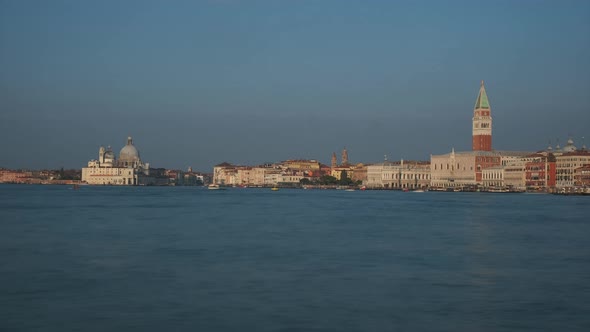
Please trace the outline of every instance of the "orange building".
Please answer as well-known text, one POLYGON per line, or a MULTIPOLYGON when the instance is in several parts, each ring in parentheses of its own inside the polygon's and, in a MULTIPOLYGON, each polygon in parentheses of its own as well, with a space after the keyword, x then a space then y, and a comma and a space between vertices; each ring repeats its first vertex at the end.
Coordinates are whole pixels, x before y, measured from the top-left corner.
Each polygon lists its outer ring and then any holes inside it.
POLYGON ((556 168, 555 157, 551 153, 547 154, 538 154, 532 155, 533 160, 525 162, 525 179, 526 187, 533 189, 555 187, 556 181, 556 168))

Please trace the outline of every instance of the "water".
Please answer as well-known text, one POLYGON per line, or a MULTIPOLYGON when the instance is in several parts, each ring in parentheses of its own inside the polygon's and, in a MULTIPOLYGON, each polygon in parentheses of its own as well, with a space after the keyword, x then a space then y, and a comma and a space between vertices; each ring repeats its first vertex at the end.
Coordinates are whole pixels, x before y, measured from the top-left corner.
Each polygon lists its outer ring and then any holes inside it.
POLYGON ((0 190, 0 331, 452 331, 590 331, 590 197, 567 197, 521 194, 363 192, 304 190, 232 189, 224 191, 208 191, 202 188, 84 187, 77 191, 65 186, 1 185, 0 190))

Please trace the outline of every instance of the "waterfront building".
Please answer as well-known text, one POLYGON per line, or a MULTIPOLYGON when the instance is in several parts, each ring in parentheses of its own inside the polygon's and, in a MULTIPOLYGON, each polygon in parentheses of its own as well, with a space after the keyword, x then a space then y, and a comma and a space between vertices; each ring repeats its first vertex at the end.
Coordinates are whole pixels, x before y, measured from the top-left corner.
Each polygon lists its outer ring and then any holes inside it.
POLYGON ((526 182, 525 161, 530 158, 523 158, 512 163, 508 163, 502 166, 503 168, 503 186, 511 189, 522 190, 526 190, 526 182))
POLYGON ((261 166, 252 168, 251 183, 252 186, 264 186, 265 184, 265 176, 268 171, 274 169, 267 167, 259 167, 261 166))
POLYGON ((565 152, 560 155, 556 156, 556 188, 572 187, 575 186, 575 177, 577 169, 590 165, 590 152, 585 150, 573 150, 575 151, 565 152))
POLYGON ((254 168, 250 167, 245 166, 243 167, 236 168, 235 184, 238 185, 243 186, 250 185, 254 183, 254 179, 256 172, 252 169, 254 168))
POLYGON ((264 186, 277 186, 279 183, 283 181, 283 178, 280 169, 268 169, 270 170, 265 170, 264 175, 264 186))
POLYGON ((0 183, 17 183, 21 184, 24 183, 36 183, 34 182, 40 183, 40 179, 34 179, 32 171, 19 171, 3 169, 0 172, 0 183), (34 180, 39 180, 38 182, 34 180))
POLYGON ((514 163, 514 164, 494 166, 482 170, 482 179, 481 183, 483 188, 497 187, 514 189, 517 190, 526 190, 525 173, 525 167, 523 163, 514 163))
POLYGON ((574 186, 579 187, 589 188, 590 186, 590 165, 586 165, 575 169, 574 174, 574 186))
POLYGON ((394 174, 395 164, 389 161, 383 161, 385 162, 373 164, 366 167, 367 171, 367 177, 363 184, 365 187, 373 189, 380 189, 385 188, 385 183, 391 183, 393 180, 386 177, 393 175, 394 174))
POLYGON ((430 166, 430 162, 426 161, 406 161, 402 160, 393 162, 393 168, 387 168, 384 173, 383 179, 385 188, 398 189, 416 189, 429 187, 431 179, 430 178, 431 173, 430 166))
POLYGON ((482 170, 482 187, 486 188, 495 187, 504 187, 504 180, 503 182, 504 174, 504 167, 500 165, 496 166, 485 168, 487 169, 482 170))
POLYGON ((306 177, 300 173, 296 172, 292 172, 290 173, 282 173, 280 177, 278 185, 285 185, 294 186, 299 185, 300 181, 306 177))
POLYGON ((527 189, 534 190, 538 190, 544 188, 550 188, 555 187, 556 179, 556 170, 555 157, 552 153, 540 152, 530 156, 532 159, 525 162, 525 184, 527 189))
POLYGON ((237 166, 231 164, 226 162, 222 163, 214 166, 212 183, 219 185, 234 185, 238 182, 236 180, 237 170, 237 166))
POLYGON ((95 185, 144 185, 153 183, 153 179, 149 175, 149 163, 145 163, 141 160, 139 152, 133 144, 132 138, 128 136, 127 143, 120 151, 118 160, 110 147, 105 148, 100 146, 98 160, 93 160, 89 161, 87 167, 82 168, 82 173, 81 177, 84 182, 95 185))
POLYGON ((287 160, 280 163, 280 167, 285 170, 290 170, 299 171, 303 172, 309 176, 319 175, 320 169, 320 163, 316 160, 307 160, 298 159, 294 160, 287 160))
POLYGON ((330 176, 331 176, 339 180, 343 178, 347 178, 351 179, 354 177, 354 173, 356 170, 356 166, 352 165, 342 165, 330 169, 330 176))
POLYGON ((439 155, 431 155, 431 187, 442 188, 472 186, 482 182, 482 170, 490 167, 499 166, 501 163, 501 156, 493 152, 481 151, 455 152, 453 148, 450 153, 439 155))
POLYGON ((410 189, 425 188, 430 185, 430 163, 427 161, 407 161, 402 160, 398 161, 385 161, 381 163, 366 166, 366 180, 362 182, 367 188, 384 189, 410 189))
POLYGON ((362 163, 360 163, 355 166, 353 173, 351 177, 352 181, 356 183, 356 182, 365 183, 367 180, 367 167, 370 165, 366 165, 362 163))
POLYGON ((289 160, 279 164, 267 165, 254 167, 248 166, 238 166, 225 162, 215 166, 213 174, 213 184, 232 186, 267 186, 286 185, 291 186, 299 183, 301 179, 308 177, 312 177, 314 173, 319 173, 320 165, 316 160, 289 160))

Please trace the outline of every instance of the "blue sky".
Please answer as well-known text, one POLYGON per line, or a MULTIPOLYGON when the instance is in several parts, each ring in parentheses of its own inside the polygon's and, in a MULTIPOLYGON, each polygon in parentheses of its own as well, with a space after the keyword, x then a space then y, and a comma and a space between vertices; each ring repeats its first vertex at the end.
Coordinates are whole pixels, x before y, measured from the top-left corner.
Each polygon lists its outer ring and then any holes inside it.
POLYGON ((539 150, 559 138, 562 145, 570 134, 579 146, 584 135, 590 146, 590 1, 410 1, 282 0, 260 1, 0 1, 0 167, 19 168, 81 167, 97 155, 99 145, 112 145, 117 152, 131 134, 144 159, 157 167, 192 168, 206 171, 221 161, 252 164, 295 158, 314 158, 329 164, 331 153, 347 147, 352 162, 378 162, 387 154, 390 159, 430 159, 428 155, 471 148, 471 118, 480 80, 484 79, 492 108, 494 149, 539 150))

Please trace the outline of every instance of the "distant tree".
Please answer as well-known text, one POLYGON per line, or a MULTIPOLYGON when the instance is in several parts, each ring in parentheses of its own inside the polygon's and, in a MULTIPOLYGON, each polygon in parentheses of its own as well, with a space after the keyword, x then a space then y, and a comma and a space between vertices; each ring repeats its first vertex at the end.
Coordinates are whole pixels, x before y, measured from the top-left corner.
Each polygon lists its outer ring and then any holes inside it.
POLYGON ((321 176, 319 180, 319 183, 323 185, 335 185, 338 183, 338 179, 332 176, 328 175, 323 175, 325 176, 321 176))
POLYGON ((342 177, 338 182, 339 185, 345 186, 349 186, 353 184, 354 182, 350 179, 346 177, 342 177))
POLYGON ((303 178, 300 180, 300 184, 303 185, 307 185, 311 183, 311 181, 307 178, 303 178))

